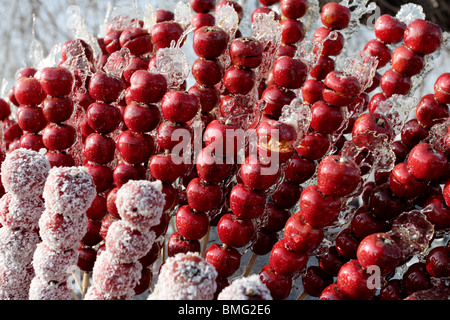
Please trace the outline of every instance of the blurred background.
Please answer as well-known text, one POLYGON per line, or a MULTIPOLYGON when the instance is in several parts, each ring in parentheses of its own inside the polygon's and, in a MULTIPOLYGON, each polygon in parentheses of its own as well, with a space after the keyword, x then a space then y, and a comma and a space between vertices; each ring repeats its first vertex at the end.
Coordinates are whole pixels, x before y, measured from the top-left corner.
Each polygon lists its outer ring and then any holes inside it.
MULTIPOLYGON (((0 16, 0 38, 2 42, 0 49, 0 80, 4 79, 2 90, 4 95, 6 88, 10 88, 15 80, 15 75, 18 70, 33 63, 30 57, 31 46, 33 38, 41 44, 44 55, 47 55, 52 46, 57 43, 63 43, 73 38, 71 32, 67 26, 67 22, 73 12, 74 5, 85 18, 90 33, 97 35, 104 22, 109 6, 114 6, 122 0, 22 0, 18 1, 0 0, 1 7, 0 16)), ((424 0, 420 1, 414 0, 371 0, 367 2, 375 2, 381 10, 381 14, 388 13, 395 16, 401 5, 412 2, 422 6, 428 20, 438 23, 446 31, 450 31, 450 0, 424 0)), ((141 6, 150 1, 154 8, 173 9, 180 0, 133 0, 141 6)), ((261 4, 256 0, 240 0, 239 2, 249 9, 255 8, 261 4)), ((369 40, 373 38, 373 32, 368 31, 369 40)), ((448 56, 450 51, 448 47, 443 54, 448 56)), ((331 0, 320 0, 321 5, 331 0)), ((364 39, 360 39, 359 46, 363 45, 364 39)), ((369 17, 363 17, 362 23, 369 17)), ((356 50, 362 50, 361 46, 356 50)))

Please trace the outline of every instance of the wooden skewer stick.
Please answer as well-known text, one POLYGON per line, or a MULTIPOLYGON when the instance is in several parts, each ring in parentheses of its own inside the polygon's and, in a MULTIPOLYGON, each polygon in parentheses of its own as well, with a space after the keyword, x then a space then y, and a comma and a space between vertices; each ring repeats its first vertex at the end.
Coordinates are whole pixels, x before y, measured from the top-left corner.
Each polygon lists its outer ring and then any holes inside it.
POLYGON ((76 293, 72 290, 71 291, 73 296, 75 300, 80 300, 76 293))
POLYGON ((84 299, 85 295, 86 294, 88 289, 90 285, 90 281, 89 280, 90 276, 89 272, 84 272, 83 277, 83 286, 82 295, 82 299, 84 299))
POLYGON ((209 241, 210 231, 211 231, 211 227, 209 225, 207 233, 204 237, 203 236, 202 243, 201 255, 204 259, 206 252, 207 246, 209 241))
POLYGON ((77 276, 75 272, 76 271, 72 271, 72 276, 74 279, 81 293, 82 291, 83 293, 83 288, 81 284, 80 280, 77 276))
POLYGON ((297 300, 303 300, 309 295, 307 293, 303 292, 298 296, 297 300))
POLYGON ((255 263, 258 256, 257 254, 253 253, 250 259, 243 276, 246 277, 250 274, 254 264, 255 263))

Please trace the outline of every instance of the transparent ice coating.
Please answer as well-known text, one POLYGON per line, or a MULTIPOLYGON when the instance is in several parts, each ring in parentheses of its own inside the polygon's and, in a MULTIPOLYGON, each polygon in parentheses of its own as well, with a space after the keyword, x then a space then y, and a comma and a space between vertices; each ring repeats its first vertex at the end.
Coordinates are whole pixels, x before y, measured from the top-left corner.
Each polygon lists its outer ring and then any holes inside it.
POLYGON ((35 26, 36 16, 37 15, 33 14, 32 23, 32 42, 31 40, 28 56, 33 66, 37 66, 42 59, 44 59, 44 54, 43 50, 42 45, 36 38, 35 33, 35 26))
POLYGON ((436 124, 430 128, 429 133, 425 141, 431 145, 435 150, 444 154, 450 152, 449 148, 446 144, 445 139, 448 134, 449 134, 450 122, 450 118, 447 118, 447 120, 441 123, 436 124))
POLYGON ((255 15, 254 20, 252 24, 252 36, 265 45, 265 49, 263 55, 263 60, 256 73, 256 83, 258 83, 261 79, 265 78, 272 68, 276 54, 276 52, 281 44, 281 27, 279 22, 275 19, 275 15, 274 11, 269 13, 259 13, 255 15))
POLYGON ((310 40, 305 40, 301 42, 297 45, 297 50, 295 54, 294 58, 303 61, 307 66, 309 71, 314 68, 319 58, 322 51, 324 41, 329 38, 328 37, 322 41, 318 42, 310 40))
MULTIPOLYGON (((377 7, 374 2, 369 3, 368 4, 369 0, 344 0, 340 2, 340 4, 349 8, 351 12, 351 17, 348 27, 340 31, 345 39, 349 39, 358 33, 361 27, 360 19, 365 15, 375 11, 377 7)), ((342 49, 342 54, 337 57, 338 62, 343 56, 347 56, 348 46, 344 46, 343 51, 342 49)))
POLYGON ((418 103, 418 99, 414 97, 399 95, 396 94, 386 100, 379 103, 377 107, 376 112, 385 116, 388 120, 394 132, 394 136, 400 133, 404 125, 407 121, 412 111, 414 110, 418 103))
POLYGON ((346 141, 340 152, 340 154, 352 159, 358 159, 358 163, 360 167, 370 167, 370 172, 379 171, 389 172, 394 168, 396 157, 391 146, 391 142, 387 136, 383 134, 378 134, 372 131, 368 131, 357 135, 361 138, 364 137, 364 146, 360 146, 352 140, 346 141))
POLYGON ((351 18, 348 27, 341 31, 343 31, 344 36, 348 37, 354 34, 359 31, 360 26, 360 20, 364 15, 375 11, 377 6, 376 7, 376 3, 372 2, 369 3, 369 0, 344 0, 340 2, 340 4, 349 8, 351 12, 351 18))
POLYGON ((356 77, 361 85, 361 92, 363 92, 372 85, 374 76, 375 76, 377 70, 378 62, 377 58, 369 55, 366 51, 357 51, 346 58, 343 63, 342 72, 344 75, 356 77))
POLYGON ((238 14, 234 8, 230 4, 225 4, 216 11, 215 15, 216 25, 224 30, 230 37, 230 42, 234 38, 239 25, 239 18, 238 14))
POLYGON ((107 73, 116 77, 121 78, 124 70, 130 63, 132 58, 131 55, 130 50, 127 48, 122 48, 122 49, 113 53, 109 56, 105 65, 103 69, 107 73))
POLYGON ((183 83, 189 76, 190 72, 190 65, 186 56, 182 49, 173 42, 172 43, 171 47, 159 49, 157 52, 156 63, 156 68, 151 68, 151 72, 162 74, 166 77, 168 84, 168 88, 179 88, 183 83))
POLYGON ((51 49, 47 57, 44 58, 38 62, 37 66, 37 70, 42 70, 43 68, 50 67, 54 67, 56 66, 61 53, 62 48, 62 44, 55 44, 51 49))
POLYGON ((183 28, 184 29, 191 24, 191 22, 194 16, 192 9, 189 2, 185 3, 184 3, 180 1, 176 5, 174 11, 175 21, 179 23, 183 28))
POLYGON ((318 0, 309 0, 308 2, 308 6, 307 10, 305 14, 301 19, 301 21, 304 25, 306 34, 307 35, 311 32, 315 32, 315 31, 318 27, 318 26, 320 19, 320 5, 318 0))
POLYGON ((61 66, 69 70, 80 83, 84 84, 79 87, 79 93, 84 93, 86 89, 84 85, 86 82, 86 79, 93 74, 93 66, 89 61, 86 56, 85 50, 80 39, 71 41, 66 48, 66 56, 67 58, 61 66))
POLYGON ((248 130, 248 128, 258 120, 258 118, 261 114, 261 110, 260 105, 261 101, 255 101, 252 95, 235 94, 231 96, 223 106, 227 116, 225 118, 226 121, 235 125, 237 125, 244 130, 248 130))
POLYGON ((145 7, 143 11, 142 18, 142 19, 144 23, 144 29, 151 30, 156 22, 156 13, 151 3, 149 2, 145 4, 145 7))
POLYGON ((431 72, 435 69, 436 65, 435 62, 439 57, 442 53, 442 49, 447 47, 450 40, 450 32, 443 32, 442 39, 442 45, 436 51, 431 54, 424 57, 425 63, 424 67, 418 75, 412 77, 412 89, 411 87, 410 95, 414 94, 417 89, 422 86, 425 80, 431 72))
POLYGON ((136 1, 118 0, 108 16, 107 28, 110 30, 122 30, 130 28, 134 28, 139 26, 139 10, 136 1))
POLYGON ((291 125, 295 129, 297 134, 297 138, 292 144, 294 148, 298 147, 306 134, 309 128, 312 115, 309 106, 300 99, 296 97, 289 105, 285 105, 282 110, 282 114, 279 119, 280 122, 285 123, 291 125))
MULTIPOLYGON (((239 18, 238 14, 234 8, 230 4, 226 4, 221 7, 215 12, 215 24, 226 32, 229 38, 229 44, 234 40, 239 26, 239 18)), ((231 59, 229 53, 229 45, 225 51, 218 59, 218 60, 225 70, 231 65, 231 59)), ((223 84, 222 81, 219 85, 219 89, 223 90, 223 84)))
POLYGON ((396 17, 399 20, 407 25, 411 22, 416 19, 425 19, 426 17, 422 6, 413 3, 409 3, 401 6, 399 11, 397 12, 396 17))
POLYGON ((387 232, 395 242, 402 250, 402 259, 408 259, 417 254, 424 253, 429 247, 435 231, 433 224, 429 222, 425 214, 420 210, 415 209, 411 211, 402 213, 401 215, 394 220, 391 230, 387 232))
POLYGON ((97 38, 89 32, 88 27, 84 18, 82 15, 80 10, 71 10, 70 15, 68 19, 67 24, 72 34, 74 39, 80 39, 84 41, 91 46, 95 57, 101 54, 101 49, 98 42, 97 38))

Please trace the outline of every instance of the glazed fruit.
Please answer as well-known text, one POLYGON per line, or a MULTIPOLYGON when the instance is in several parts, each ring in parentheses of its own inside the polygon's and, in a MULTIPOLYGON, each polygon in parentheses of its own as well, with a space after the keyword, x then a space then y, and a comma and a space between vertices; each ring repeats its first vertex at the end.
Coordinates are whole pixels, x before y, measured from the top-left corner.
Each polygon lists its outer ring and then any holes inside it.
POLYGON ((342 197, 351 194, 357 188, 360 183, 360 169, 353 160, 344 157, 333 155, 325 158, 321 161, 318 167, 317 176, 318 177, 317 184, 319 190, 326 195, 342 197))

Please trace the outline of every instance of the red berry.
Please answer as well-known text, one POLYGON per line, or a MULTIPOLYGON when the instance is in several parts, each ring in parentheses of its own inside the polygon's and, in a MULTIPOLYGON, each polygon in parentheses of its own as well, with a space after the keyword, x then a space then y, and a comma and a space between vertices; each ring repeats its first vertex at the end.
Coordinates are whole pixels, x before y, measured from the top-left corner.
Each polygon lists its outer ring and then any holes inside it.
POLYGON ((219 221, 217 228, 217 232, 220 239, 223 243, 231 247, 238 248, 244 247, 245 245, 249 244, 255 235, 256 229, 256 223, 252 220, 240 220, 233 214, 228 213, 223 216, 219 221))
POLYGON ((17 121, 20 127, 24 131, 33 133, 37 133, 45 128, 48 122, 44 116, 43 109, 38 106, 21 106, 17 112, 17 121))
POLYGON ((320 228, 316 228, 308 224, 299 212, 290 217, 286 224, 284 232, 284 238, 286 239, 286 243, 293 251, 298 252, 311 252, 315 250, 321 243, 323 239, 324 235, 324 231, 320 228))
POLYGON ((144 133, 153 131, 159 124, 161 120, 161 113, 159 109, 156 105, 150 104, 145 105, 132 102, 126 107, 123 117, 123 120, 127 128, 131 131, 137 133, 144 133))
POLYGON ((176 224, 177 230, 185 239, 190 240, 199 240, 205 236, 208 230, 209 226, 209 216, 205 213, 199 212, 194 210, 189 206, 183 206, 179 208, 176 214, 176 224))
POLYGON ((416 178, 420 180, 430 181, 438 179, 443 176, 447 172, 448 168, 448 163, 447 158, 438 152, 433 150, 432 146, 425 142, 423 142, 416 145, 411 151, 408 157, 407 163, 407 167, 410 173, 416 178))
POLYGON ((40 84, 38 79, 31 77, 30 78, 26 77, 21 77, 23 78, 18 79, 15 85, 14 90, 14 94, 15 98, 20 105, 38 105, 43 102, 47 95, 40 84))
POLYGON ((360 169, 353 160, 344 157, 333 155, 325 158, 319 163, 317 174, 317 185, 319 190, 323 193, 330 196, 338 196, 343 197, 351 194, 357 188, 360 183, 361 177, 360 178, 361 173, 360 169))
POLYGON ((334 30, 339 30, 343 29, 347 27, 350 21, 351 17, 351 13, 350 9, 344 6, 337 3, 332 2, 325 4, 322 8, 321 15, 320 15, 322 23, 327 27, 334 30))
POLYGON ((437 25, 429 21, 424 20, 420 19, 416 19, 409 24, 408 24, 404 33, 404 39, 405 45, 418 54, 423 56, 430 54, 434 52, 441 46, 442 42, 442 29, 437 25))
POLYGON ((228 43, 228 35, 224 30, 217 26, 204 26, 195 31, 193 39, 193 50, 197 56, 206 59, 215 59, 222 55, 225 51, 227 47, 228 43))
POLYGON ((242 184, 237 184, 232 190, 229 196, 229 204, 230 208, 233 213, 238 219, 247 220, 255 219, 263 215, 265 208, 267 198, 265 194, 261 191, 254 190, 242 184))
POLYGON ((366 269, 372 266, 376 266, 379 268, 382 275, 386 275, 394 271, 401 261, 402 255, 401 249, 397 246, 391 237, 386 233, 375 233, 364 238, 359 245, 357 252, 357 258, 362 268, 366 269))
POLYGON ((74 111, 74 107, 72 99, 65 97, 47 97, 43 102, 42 109, 44 116, 48 122, 57 123, 61 123, 66 121, 70 119, 74 111))
POLYGON ((301 60, 284 56, 277 59, 274 63, 272 71, 275 82, 279 86, 290 89, 296 89, 301 88, 306 81, 308 72, 307 67, 301 60))
POLYGON ((183 29, 179 23, 174 21, 164 21, 155 24, 152 28, 151 33, 151 38, 154 44, 158 49, 167 48, 171 46, 172 41, 177 42, 183 34, 183 29))
POLYGON ((434 92, 436 100, 441 103, 446 103, 444 104, 450 103, 450 73, 444 73, 438 77, 434 85, 434 92))
POLYGON ((60 97, 67 96, 71 93, 74 80, 72 75, 70 71, 66 69, 58 67, 59 68, 51 68, 47 67, 42 70, 40 74, 40 84, 47 95, 54 97, 60 97))
POLYGON ((346 299, 357 300, 369 300, 374 296, 377 289, 374 287, 370 287, 368 286, 370 274, 365 271, 357 260, 351 260, 342 266, 341 270, 340 270, 336 281, 338 288, 341 293, 346 299))
POLYGON ((319 191, 316 185, 310 185, 302 192, 300 200, 300 212, 305 221, 314 227, 323 227, 331 225, 337 220, 342 206, 340 197, 327 196, 319 191))
POLYGON ((117 129, 120 123, 122 116, 120 111, 118 107, 109 104, 99 103, 97 102, 90 105, 86 112, 86 117, 87 123, 92 129, 98 133, 105 134, 111 133, 117 129))
POLYGON ((89 82, 89 93, 93 98, 99 102, 110 103, 116 101, 120 96, 125 89, 125 85, 122 79, 116 77, 112 75, 107 74, 101 71, 97 71, 91 78, 89 82))
POLYGON ((429 274, 433 277, 438 278, 446 277, 450 276, 450 251, 444 246, 439 246, 441 247, 436 247, 431 250, 428 254, 426 258, 426 269, 429 274))
POLYGON ((167 82, 166 77, 160 74, 151 73, 146 70, 138 70, 131 75, 130 82, 131 85, 130 90, 130 94, 132 99, 137 102, 146 104, 155 103, 159 102, 167 91, 167 82))
POLYGON ((214 183, 208 183, 204 181, 199 178, 196 178, 191 181, 187 187, 187 197, 189 205, 198 211, 207 212, 220 207, 222 203, 224 197, 223 192, 221 185, 214 183))
POLYGON ((381 16, 376 20, 374 28, 375 35, 377 39, 387 44, 394 44, 398 43, 403 40, 403 36, 406 28, 405 24, 396 18, 390 15, 386 14, 381 16))
POLYGON ((186 167, 184 163, 176 163, 174 160, 175 155, 167 153, 168 154, 160 154, 152 156, 149 162, 149 169, 151 174, 156 180, 160 180, 167 183, 172 183, 176 181, 180 177, 184 174, 186 167))
POLYGON ((274 246, 270 255, 270 264, 272 268, 277 274, 289 277, 293 276, 301 272, 305 268, 309 258, 308 254, 304 253, 298 253, 289 248, 287 244, 285 238, 277 242, 274 246))
POLYGON ((206 252, 205 256, 205 260, 209 263, 213 265, 218 273, 218 278, 227 278, 237 271, 240 265, 241 259, 241 255, 238 250, 232 247, 223 248, 223 246, 219 246, 216 242, 210 246, 206 252))
POLYGON ((200 109, 201 108, 199 99, 194 95, 187 92, 184 92, 172 90, 166 93, 163 98, 161 102, 161 109, 164 119, 175 122, 180 123, 187 122, 193 119, 200 109))
POLYGON ((306 0, 280 0, 280 7, 281 11, 285 17, 293 19, 298 19, 304 16, 307 10, 308 6, 308 1, 306 0))
POLYGON ((147 134, 138 134, 127 130, 120 134, 116 139, 116 147, 122 158, 129 164, 141 164, 148 161, 153 154, 155 149, 155 145, 154 140, 152 136, 147 134))
POLYGON ((263 284, 265 284, 270 291, 271 295, 274 300, 282 300, 286 299, 289 295, 292 289, 293 281, 291 277, 282 276, 275 272, 270 264, 264 266, 259 273, 260 278, 263 284))
POLYGON ((76 137, 76 131, 74 127, 70 125, 60 124, 62 125, 54 124, 49 124, 44 130, 42 139, 44 144, 48 150, 56 151, 60 151, 65 150, 71 147, 75 143, 76 137))

